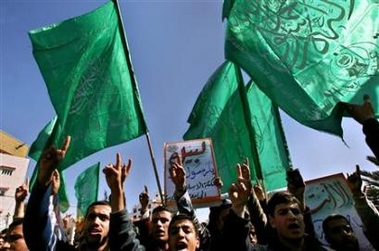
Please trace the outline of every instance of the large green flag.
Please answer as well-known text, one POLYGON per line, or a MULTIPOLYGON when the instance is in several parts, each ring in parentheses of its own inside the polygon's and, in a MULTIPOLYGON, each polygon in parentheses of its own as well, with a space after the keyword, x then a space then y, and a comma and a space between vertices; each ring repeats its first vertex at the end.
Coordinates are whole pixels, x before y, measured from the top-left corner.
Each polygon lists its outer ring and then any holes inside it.
POLYGON ((191 125, 183 137, 185 140, 211 137, 213 142, 218 172, 224 183, 223 192, 226 192, 232 182, 236 181, 236 163, 241 162, 245 156, 249 158, 251 166, 252 180, 264 178, 267 188, 271 190, 281 187, 285 184, 285 179, 282 174, 287 169, 289 164, 280 158, 286 156, 284 150, 282 156, 275 156, 279 151, 280 147, 271 145, 285 142, 268 136, 269 133, 273 133, 275 125, 268 125, 275 120, 270 117, 273 107, 264 102, 270 103, 268 99, 263 99, 255 100, 255 98, 260 97, 253 85, 250 85, 248 96, 246 96, 246 91, 239 68, 231 62, 224 62, 211 77, 205 85, 196 102, 188 120, 191 125), (270 147, 274 147, 273 152, 269 153, 270 147), (263 157, 268 159, 261 160, 261 152, 263 157), (260 106, 266 108, 261 111, 260 106), (259 132, 254 132, 257 127, 259 132), (280 170, 280 165, 283 165, 282 170, 280 170), (262 166, 263 162, 267 166, 262 166), (249 112, 251 107, 252 113, 249 112), (269 119, 264 121, 261 119, 269 119))
POLYGON ((75 195, 77 199, 77 209, 78 217, 84 217, 88 207, 91 203, 96 201, 98 197, 99 179, 100 161, 98 163, 88 168, 79 175, 76 180, 75 185, 75 195))
MULTIPOLYGON (((61 146, 67 134, 72 137, 70 147, 64 159, 60 164, 59 169, 63 170, 89 155, 105 148, 131 140, 146 133, 147 129, 143 114, 139 92, 133 72, 126 39, 122 36, 123 32, 119 25, 120 21, 117 9, 113 2, 108 2, 99 8, 87 14, 42 28, 30 31, 30 36, 33 48, 33 53, 47 86, 50 98, 58 117, 47 145, 61 146)), ((33 155, 32 151, 29 155, 33 155)))
POLYGON ((337 105, 339 101, 362 103, 363 92, 370 94, 375 110, 379 116, 379 41, 379 27, 378 23, 379 9, 377 2, 368 0, 346 1, 342 0, 330 1, 283 1, 247 0, 225 0, 223 15, 228 18, 225 47, 225 54, 227 59, 236 63, 248 73, 263 92, 275 103, 288 114, 299 122, 309 127, 342 136, 341 120, 342 116, 342 107, 337 105))

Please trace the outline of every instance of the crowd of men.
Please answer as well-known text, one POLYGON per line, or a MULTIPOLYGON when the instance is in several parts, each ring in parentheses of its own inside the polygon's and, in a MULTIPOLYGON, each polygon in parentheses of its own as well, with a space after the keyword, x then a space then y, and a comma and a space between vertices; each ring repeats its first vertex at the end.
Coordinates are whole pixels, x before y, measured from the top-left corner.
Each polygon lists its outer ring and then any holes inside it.
MULTIPOLYGON (((103 170, 111 194, 109 200, 96 201, 88 207, 81 230, 77 232, 74 244, 67 242, 59 228, 60 218, 53 213, 51 207, 51 199, 58 191, 60 178, 57 169, 58 165, 69 149, 70 137, 67 137, 60 149, 52 146, 45 150, 41 158, 37 181, 31 192, 25 212, 24 200, 28 194, 27 184, 21 186, 15 191, 16 207, 13 221, 7 229, 3 230, 0 245, 0 251, 8 250, 21 251, 67 250, 84 251, 132 251, 137 250, 160 251, 235 251, 256 250, 289 251, 306 250, 315 251, 322 250, 355 251, 360 250, 359 241, 348 219, 342 215, 336 214, 329 215, 323 220, 322 229, 329 246, 323 245, 317 238, 309 209, 304 200, 305 186, 300 173, 296 168, 287 171, 287 191, 275 192, 267 199, 260 184, 252 184, 248 159, 236 165, 237 179, 228 190, 229 199, 224 199, 220 205, 210 208, 209 221, 205 223, 200 223, 193 208, 187 189, 185 169, 180 158, 171 163, 170 176, 175 186, 174 197, 179 211, 174 213, 164 205, 158 206, 150 213, 148 206, 149 198, 146 190, 139 195, 141 206, 141 218, 138 222, 132 220, 126 209, 126 200, 129 195, 123 188, 131 170, 132 162, 123 165, 121 155, 117 152, 115 163, 107 165, 103 170)), ((379 251, 379 240, 377 232, 379 228, 379 212, 367 198, 362 189, 362 181, 358 165, 355 173, 347 176, 347 182, 352 192, 356 210, 363 224, 363 232, 374 249, 379 251)), ((358 123, 362 124, 367 144, 372 150, 377 160, 379 160, 379 123, 374 114, 369 97, 365 95, 363 105, 345 104, 347 110, 358 123)), ((222 185, 218 179, 215 185, 222 185)))

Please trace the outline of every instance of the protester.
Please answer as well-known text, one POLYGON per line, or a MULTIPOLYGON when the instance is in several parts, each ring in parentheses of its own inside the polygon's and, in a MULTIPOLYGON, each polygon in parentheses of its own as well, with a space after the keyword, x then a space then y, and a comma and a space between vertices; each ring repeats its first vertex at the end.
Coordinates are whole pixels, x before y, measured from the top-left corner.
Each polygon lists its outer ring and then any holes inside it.
POLYGON ((358 240, 354 232, 354 231, 349 222, 343 215, 333 214, 326 217, 323 221, 322 227, 324 232, 326 241, 329 243, 331 248, 337 251, 359 251, 359 245, 358 240))
POLYGON ((23 231, 23 218, 18 217, 10 224, 8 230, 7 230, 4 242, 0 250, 3 251, 28 251, 28 248, 24 238, 23 231))
POLYGON ((242 251, 249 250, 253 250, 254 247, 250 240, 249 236, 250 226, 250 217, 245 207, 245 206, 251 195, 252 191, 252 186, 250 178, 250 170, 247 162, 242 164, 237 164, 238 178, 236 182, 232 183, 228 191, 229 197, 232 202, 232 206, 225 220, 222 235, 221 242, 224 250, 237 250, 242 251))
POLYGON ((107 183, 111 191, 111 202, 95 202, 89 206, 85 215, 84 224, 82 235, 82 241, 77 249, 68 244, 58 240, 52 231, 51 226, 51 220, 48 213, 49 201, 49 197, 52 189, 51 180, 54 171, 65 155, 70 143, 70 137, 67 137, 61 149, 50 147, 44 151, 40 163, 40 167, 36 184, 32 191, 27 208, 25 216, 24 228, 25 239, 31 251, 57 250, 100 251, 106 251, 146 250, 139 243, 133 230, 131 221, 125 208, 125 201, 122 184, 122 178, 128 176, 131 168, 131 160, 126 167, 122 163, 120 154, 116 154, 116 164, 111 164, 106 166, 103 171, 105 175, 107 183))
POLYGON ((148 251, 161 251, 168 250, 168 227, 170 222, 172 218, 172 214, 170 210, 163 206, 159 206, 153 209, 152 216, 150 224, 150 233, 147 238, 142 235, 141 242, 145 246, 148 251), (143 243, 142 241, 145 240, 143 243))
POLYGON ((15 208, 13 217, 13 221, 10 225, 6 232, 5 231, 4 241, 0 247, 0 251, 20 251, 29 250, 25 242, 23 232, 23 223, 25 212, 25 200, 28 195, 29 187, 28 181, 27 181, 20 186, 16 188, 14 198, 15 196, 15 208))
POLYGON ((19 219, 19 218, 23 219, 25 214, 25 200, 28 195, 29 191, 29 185, 27 180, 25 183, 20 186, 16 188, 15 195, 15 208, 13 218, 13 220, 19 219))
POLYGON ((174 184, 175 188, 174 196, 179 213, 188 215, 196 226, 197 231, 197 235, 200 240, 200 244, 197 251, 209 251, 211 243, 210 242, 210 235, 209 230, 200 223, 195 213, 187 187, 186 171, 182 162, 182 160, 179 155, 175 161, 171 161, 170 172, 170 177, 174 184))
POLYGON ((257 245, 258 243, 257 233, 256 233, 254 225, 251 222, 249 225, 249 230, 248 234, 249 238, 250 241, 253 246, 257 245))
POLYGON ((168 239, 169 245, 169 251, 196 251, 200 246, 200 240, 198 234, 197 223, 194 222, 192 217, 186 214, 179 214, 174 216, 171 221, 169 225, 169 241, 168 239))
POLYGON ((307 234, 305 230, 306 226, 304 220, 305 216, 304 213, 309 214, 309 210, 304 212, 303 209, 303 204, 295 196, 288 192, 275 192, 268 202, 269 219, 269 223, 276 233, 275 238, 268 243, 268 250, 278 251, 291 250, 325 250, 317 238, 313 235, 307 234))
POLYGON ((143 244, 146 248, 150 241, 150 235, 149 237, 150 232, 151 220, 151 213, 149 207, 149 200, 150 198, 148 192, 147 186, 144 186, 144 191, 140 193, 139 197, 139 201, 141 206, 139 214, 141 214, 133 221, 134 227, 134 228, 137 234, 137 238, 140 240, 141 244, 143 244))
POLYGON ((222 200, 220 205, 216 206, 210 207, 209 212, 209 221, 207 227, 210 234, 210 251, 217 251, 222 249, 223 248, 222 243, 222 232, 224 225, 225 220, 227 216, 232 205, 232 202, 228 199, 226 198, 222 200))
MULTIPOLYGON (((200 224, 195 214, 191 200, 187 189, 186 178, 186 173, 180 157, 177 157, 170 161, 170 177, 175 186, 174 196, 179 213, 188 215, 194 223, 198 231, 197 235, 200 236, 201 244, 200 250, 208 250, 208 239, 209 239, 207 230, 202 226, 200 224)), ((139 229, 141 243, 146 246, 147 250, 152 251, 159 251, 168 250, 169 245, 168 241, 169 235, 168 230, 169 224, 173 216, 171 211, 166 206, 159 206, 153 209, 150 225, 149 237, 142 235, 147 232, 144 228, 149 225, 144 222, 138 222, 137 225, 139 229)))
POLYGON ((344 104, 348 112, 358 123, 362 124, 363 128, 363 132, 366 136, 366 144, 370 147, 376 158, 376 163, 378 163, 379 159, 379 121, 376 119, 369 95, 364 95, 363 99, 364 101, 363 105, 359 105, 346 103, 344 104))
POLYGON ((223 235, 223 243, 227 250, 237 250, 241 251, 248 250, 268 250, 275 251, 298 250, 325 250, 315 236, 305 233, 304 212, 304 204, 300 202, 295 196, 288 192, 277 192, 269 199, 267 207, 269 217, 268 221, 271 227, 274 231, 267 245, 257 245, 253 246, 247 239, 249 232, 250 217, 246 210, 245 206, 252 193, 252 186, 250 178, 250 171, 248 163, 237 165, 238 174, 238 178, 236 182, 232 184, 229 190, 229 196, 233 203, 232 208, 225 223, 223 235))
POLYGON ((378 236, 379 224, 379 212, 372 202, 366 198, 366 194, 362 190, 362 180, 359 167, 357 164, 356 168, 356 172, 348 176, 347 180, 349 187, 352 192, 354 201, 354 205, 357 212, 363 224, 363 231, 365 235, 373 247, 377 250, 379 250, 379 240, 378 236))

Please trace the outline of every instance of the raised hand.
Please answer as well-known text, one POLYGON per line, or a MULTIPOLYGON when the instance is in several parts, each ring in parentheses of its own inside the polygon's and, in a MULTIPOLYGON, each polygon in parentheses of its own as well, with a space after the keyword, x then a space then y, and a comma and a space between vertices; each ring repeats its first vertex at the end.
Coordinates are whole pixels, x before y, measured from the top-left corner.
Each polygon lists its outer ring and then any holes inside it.
POLYGON ((170 177, 173 182, 175 186, 175 190, 180 194, 184 192, 186 188, 186 173, 184 168, 182 164, 182 161, 180 157, 178 157, 175 162, 173 161, 170 162, 171 164, 169 172, 170 172, 170 177))
POLYGON ((367 156, 366 159, 372 163, 378 166, 379 166, 379 160, 373 156, 367 156))
POLYGON ((304 193, 305 195, 305 184, 299 170, 297 169, 290 168, 286 173, 287 177, 287 190, 291 193, 298 199, 301 204, 302 210, 306 209, 304 193))
POLYGON ((19 203, 24 202, 29 192, 29 180, 27 179, 24 184, 16 188, 15 195, 15 199, 16 203, 19 203))
POLYGON ((363 105, 359 105, 346 103, 344 104, 348 112, 355 120, 361 124, 362 124, 367 120, 375 117, 374 114, 374 109, 373 109, 369 95, 365 94, 367 95, 364 95, 363 100, 364 101, 363 105))
POLYGON ((250 190, 251 192, 252 186, 251 177, 250 173, 249 160, 248 158, 245 158, 244 162, 242 164, 238 163, 237 165, 238 181, 242 182, 245 184, 246 188, 250 190))
POLYGON ((131 167, 131 160, 129 159, 127 167, 126 165, 122 163, 121 155, 118 152, 116 155, 116 164, 107 164, 103 170, 103 172, 105 175, 108 186, 111 190, 111 192, 116 191, 122 191, 123 182, 129 175, 131 167))
POLYGON ((353 194, 357 196, 362 195, 361 186, 362 188, 362 182, 359 165, 356 165, 356 172, 355 172, 352 174, 351 175, 347 174, 347 182, 353 194))
POLYGON ((266 198, 264 190, 258 179, 257 178, 256 183, 253 187, 253 190, 259 201, 264 201, 266 198))
POLYGON ((244 216, 243 214, 245 206, 251 194, 252 190, 252 184, 250 178, 250 171, 248 159, 246 158, 244 162, 241 164, 237 164, 236 169, 237 167, 238 178, 237 176, 237 181, 231 185, 228 191, 229 197, 232 202, 232 209, 235 213, 241 217, 245 217, 244 216))
POLYGON ((218 176, 217 178, 216 176, 213 182, 213 185, 217 187, 219 189, 221 189, 223 186, 223 182, 221 178, 221 177, 218 176))
POLYGON ((132 160, 130 159, 128 159, 128 163, 127 165, 123 164, 122 165, 121 170, 122 172, 121 181, 123 185, 125 181, 128 177, 130 173, 130 171, 132 164, 132 160))
POLYGON ((29 190, 29 180, 27 179, 24 184, 16 188, 15 195, 15 208, 14 212, 13 219, 19 218, 23 218, 25 214, 24 210, 25 208, 25 200, 28 194, 29 190))
POLYGON ((60 149, 53 146, 51 146, 44 151, 40 160, 40 167, 38 175, 38 182, 42 185, 47 186, 50 184, 54 170, 58 168, 58 164, 61 162, 65 155, 68 149, 70 144, 71 138, 70 136, 67 136, 61 148, 60 149))
POLYGON ((125 198, 123 192, 123 182, 129 175, 131 168, 132 162, 129 158, 128 165, 122 163, 121 155, 118 152, 116 155, 116 164, 110 164, 106 165, 102 172, 105 174, 107 184, 111 191, 111 202, 112 212, 118 212, 125 209, 125 198))
POLYGON ((148 189, 146 185, 144 187, 144 191, 140 193, 139 197, 139 201, 141 205, 141 208, 144 210, 146 210, 149 202, 149 198, 148 189))

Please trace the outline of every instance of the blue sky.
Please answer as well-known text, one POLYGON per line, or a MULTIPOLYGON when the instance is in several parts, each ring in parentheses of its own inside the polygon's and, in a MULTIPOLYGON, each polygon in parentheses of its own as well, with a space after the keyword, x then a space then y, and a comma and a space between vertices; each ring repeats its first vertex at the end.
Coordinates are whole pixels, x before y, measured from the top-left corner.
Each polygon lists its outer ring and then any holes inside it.
MULTIPOLYGON (((180 141, 188 127, 187 118, 203 86, 218 66, 224 62, 223 46, 225 24, 221 22, 222 1, 158 1, 120 1, 124 23, 139 87, 145 115, 151 138, 160 177, 163 187, 163 148, 164 142, 180 141)), ((46 88, 33 56, 28 31, 86 13, 100 6, 104 1, 77 1, 2 0, 0 4, 0 66, 0 128, 10 134, 30 145, 43 127, 55 114, 49 99, 46 88)), ((343 119, 343 125, 347 147, 342 140, 337 137, 306 128, 282 113, 283 124, 293 164, 300 169, 305 179, 310 179, 341 172, 353 172, 357 163, 365 170, 375 170, 375 167, 365 160, 365 156, 372 153, 365 144, 360 125, 350 119, 343 119)), ((138 195, 147 184, 150 192, 157 191, 153 170, 145 136, 124 144, 104 150, 81 161, 68 170, 68 190, 71 195, 71 205, 76 205, 73 189, 73 185, 78 174, 97 161, 101 161, 102 166, 115 160, 115 154, 118 150, 124 159, 131 157, 133 161, 132 173, 127 182, 125 189, 129 210, 138 200, 138 195)), ((106 186, 102 176, 99 197, 102 198, 106 186)), ((35 164, 32 160, 27 174, 30 175, 35 164)))

